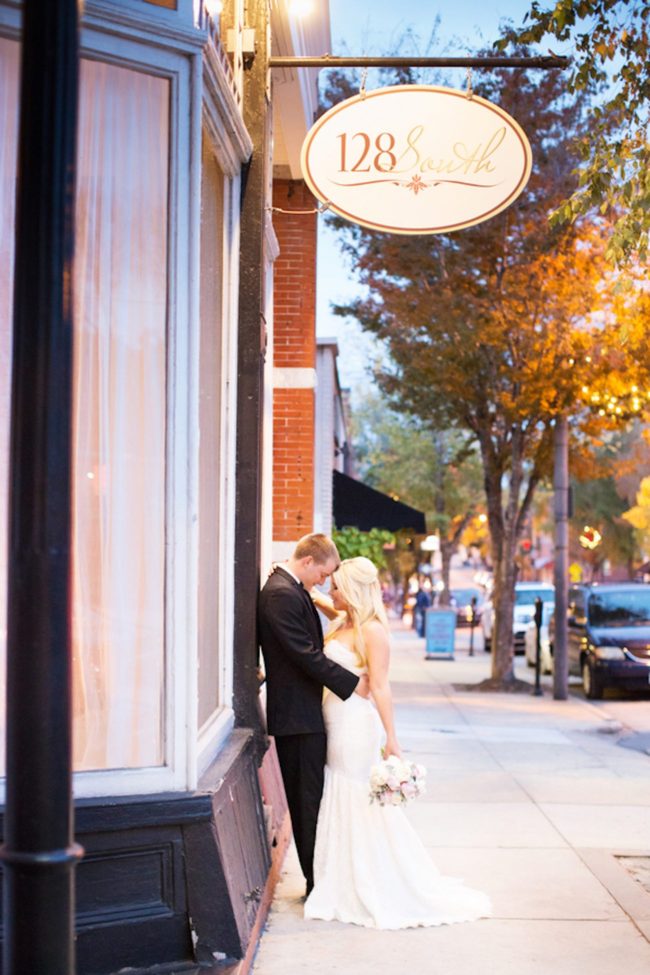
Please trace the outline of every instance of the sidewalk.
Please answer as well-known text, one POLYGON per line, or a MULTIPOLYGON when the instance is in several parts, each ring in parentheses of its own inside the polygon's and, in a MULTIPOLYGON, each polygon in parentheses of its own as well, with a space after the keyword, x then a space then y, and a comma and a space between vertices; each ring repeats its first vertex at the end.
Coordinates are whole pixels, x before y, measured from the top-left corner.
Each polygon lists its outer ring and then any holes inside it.
MULTIPOLYGON (((289 853, 254 966, 254 975, 374 975, 378 972, 457 975, 646 975, 650 970, 650 755, 617 745, 619 721, 638 731, 648 731, 648 702, 617 701, 587 702, 578 689, 568 702, 553 702, 548 684, 543 699, 524 695, 497 695, 457 690, 454 685, 475 683, 489 674, 490 658, 479 648, 475 657, 467 657, 467 631, 460 631, 455 661, 424 661, 423 642, 398 628, 393 634, 392 679, 400 740, 406 755, 428 767, 428 795, 406 809, 440 870, 490 894, 494 917, 471 924, 393 932, 375 931, 336 922, 303 921, 301 897, 305 887, 293 849, 289 853)), ((533 680, 523 658, 516 658, 518 677, 533 680)))

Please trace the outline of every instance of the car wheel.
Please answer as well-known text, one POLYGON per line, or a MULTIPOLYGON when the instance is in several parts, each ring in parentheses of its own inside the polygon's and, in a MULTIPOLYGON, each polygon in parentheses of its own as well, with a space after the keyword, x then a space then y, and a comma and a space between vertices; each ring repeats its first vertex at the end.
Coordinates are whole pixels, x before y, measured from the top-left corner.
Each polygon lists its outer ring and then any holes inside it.
POLYGON ((603 687, 599 677, 595 672, 594 668, 586 658, 582 664, 582 675, 584 692, 586 697, 591 700, 601 699, 603 696, 603 687))

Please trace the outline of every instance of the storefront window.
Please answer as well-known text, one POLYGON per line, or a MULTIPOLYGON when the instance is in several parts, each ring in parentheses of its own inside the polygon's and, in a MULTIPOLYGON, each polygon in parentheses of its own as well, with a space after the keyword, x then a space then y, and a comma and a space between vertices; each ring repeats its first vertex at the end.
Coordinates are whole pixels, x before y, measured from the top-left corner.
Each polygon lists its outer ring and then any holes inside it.
POLYGON ((200 432, 198 640, 198 728, 203 727, 220 704, 219 609, 219 534, 221 427, 221 348, 223 301, 224 175, 218 165, 208 140, 204 138, 202 155, 200 337, 200 395, 199 416, 200 432))
MULTIPOLYGON (((119 769, 164 765, 165 623, 166 375, 168 197, 169 169, 169 83, 166 79, 98 61, 81 61, 76 215, 74 412, 73 425, 73 627, 74 762, 76 770, 119 769)), ((0 637, 4 671, 6 603, 6 487, 9 417, 9 356, 13 246, 13 225, 18 87, 18 43, 0 39, 0 236, 0 637)))

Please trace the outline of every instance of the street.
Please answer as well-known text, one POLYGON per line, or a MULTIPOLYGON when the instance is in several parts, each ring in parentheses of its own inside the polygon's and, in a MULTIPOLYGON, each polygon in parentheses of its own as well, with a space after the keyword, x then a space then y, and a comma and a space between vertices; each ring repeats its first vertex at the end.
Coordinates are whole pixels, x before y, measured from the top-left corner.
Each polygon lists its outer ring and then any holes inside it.
MULTIPOLYGON (((291 849, 254 965, 255 975, 312 975, 392 972, 505 975, 619 975, 645 975, 650 969, 650 755, 616 743, 630 733, 650 731, 649 702, 622 699, 586 702, 579 686, 572 687, 569 702, 554 702, 547 677, 543 698, 522 694, 488 694, 462 689, 488 676, 491 657, 483 653, 479 635, 475 657, 467 657, 468 630, 458 632, 455 661, 425 661, 423 641, 394 625, 391 670, 399 737, 406 756, 428 766, 428 794, 406 810, 440 870, 490 894, 494 917, 469 924, 394 932, 370 930, 335 922, 303 921, 301 897, 305 885, 291 849)), ((516 659, 517 676, 532 681, 533 676, 522 657, 516 659)))

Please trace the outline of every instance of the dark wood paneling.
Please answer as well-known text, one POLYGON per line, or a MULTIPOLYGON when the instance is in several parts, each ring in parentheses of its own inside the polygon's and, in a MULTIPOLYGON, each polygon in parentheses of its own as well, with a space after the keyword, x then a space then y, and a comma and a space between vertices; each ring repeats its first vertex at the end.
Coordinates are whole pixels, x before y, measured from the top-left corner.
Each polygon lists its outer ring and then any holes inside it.
POLYGON ((109 923, 128 918, 160 916, 171 916, 175 910, 182 909, 182 886, 179 892, 174 890, 174 851, 178 852, 180 861, 182 855, 180 837, 177 841, 147 848, 122 850, 118 852, 106 850, 95 854, 87 853, 82 866, 77 875, 77 926, 81 927, 98 922, 109 923))
POLYGON ((110 975, 122 969, 132 969, 133 975, 165 970, 175 973, 199 971, 211 973, 234 964, 246 954, 269 871, 270 857, 252 733, 239 729, 232 734, 214 763, 206 772, 196 793, 83 800, 77 803, 78 838, 87 852, 77 871, 77 950, 79 975, 110 975))

